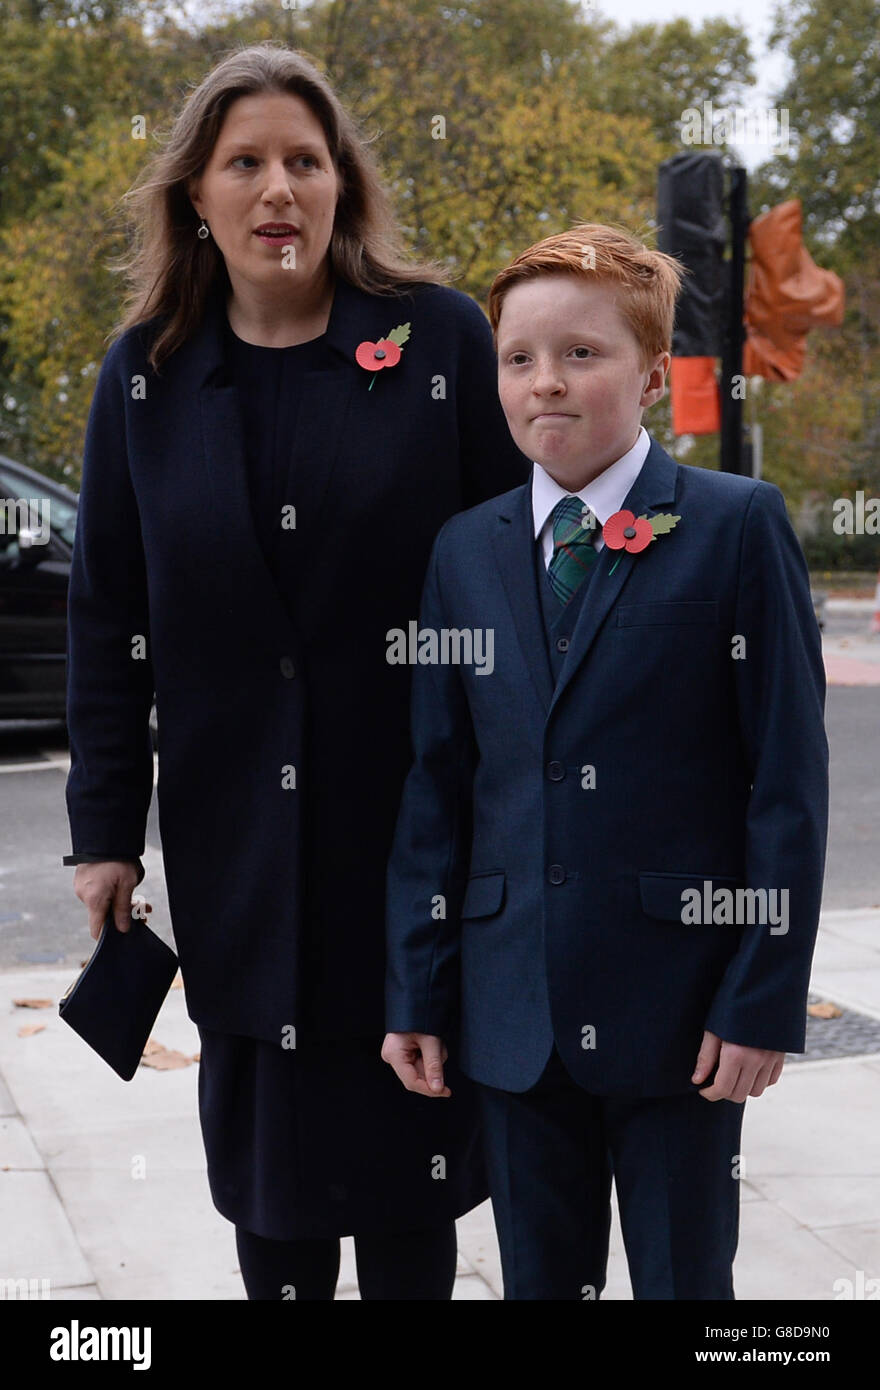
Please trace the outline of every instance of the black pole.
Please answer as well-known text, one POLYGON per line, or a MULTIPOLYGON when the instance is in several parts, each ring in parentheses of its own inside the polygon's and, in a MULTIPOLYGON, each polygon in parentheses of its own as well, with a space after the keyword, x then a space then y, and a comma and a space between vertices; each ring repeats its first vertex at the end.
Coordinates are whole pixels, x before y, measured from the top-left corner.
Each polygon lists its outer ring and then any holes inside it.
POLYGON ((728 202, 731 254, 727 264, 728 275, 726 301, 727 309, 723 338, 721 362, 721 470, 739 474, 748 471, 743 449, 743 396, 742 383, 733 379, 742 377, 744 330, 744 305, 745 243, 750 220, 747 208, 747 174, 744 167, 733 163, 730 167, 730 186, 728 202))

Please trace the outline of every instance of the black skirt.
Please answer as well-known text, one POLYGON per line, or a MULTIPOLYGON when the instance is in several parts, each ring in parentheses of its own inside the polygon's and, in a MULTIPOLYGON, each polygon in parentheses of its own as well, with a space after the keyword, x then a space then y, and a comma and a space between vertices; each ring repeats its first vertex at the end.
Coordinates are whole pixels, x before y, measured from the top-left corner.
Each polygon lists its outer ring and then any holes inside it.
POLYGON ((213 1203, 226 1219, 261 1236, 285 1240, 413 1230, 456 1219, 489 1197, 481 1145, 477 1087, 448 1060, 443 1071, 453 1096, 439 1099, 408 1093, 379 1054, 383 1038, 315 1040, 290 1049, 262 1040, 200 1028, 201 1056, 198 1084, 200 1118, 213 1203))

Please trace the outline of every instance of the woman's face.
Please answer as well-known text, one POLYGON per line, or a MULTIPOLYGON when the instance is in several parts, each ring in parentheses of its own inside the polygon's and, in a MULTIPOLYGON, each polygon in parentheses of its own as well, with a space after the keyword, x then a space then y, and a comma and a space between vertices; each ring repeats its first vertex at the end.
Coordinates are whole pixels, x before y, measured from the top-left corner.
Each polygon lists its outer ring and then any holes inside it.
POLYGON ((228 109, 212 154, 200 177, 190 186, 189 195, 198 214, 205 220, 226 264, 234 291, 246 284, 258 290, 271 289, 284 294, 293 283, 308 284, 322 271, 333 228, 340 183, 320 122, 303 98, 289 94, 263 93, 239 97, 228 109), (257 228, 274 223, 287 227, 279 236, 258 235, 257 228))

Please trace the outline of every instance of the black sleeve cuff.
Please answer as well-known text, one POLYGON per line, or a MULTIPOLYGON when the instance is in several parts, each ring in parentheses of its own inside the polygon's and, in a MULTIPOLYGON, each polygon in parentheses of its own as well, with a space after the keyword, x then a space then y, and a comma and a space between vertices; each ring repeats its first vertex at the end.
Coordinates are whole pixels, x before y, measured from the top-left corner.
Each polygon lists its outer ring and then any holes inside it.
POLYGON ((104 854, 81 853, 63 856, 62 863, 67 866, 91 862, 102 862, 110 860, 122 860, 133 863, 138 867, 137 885, 141 882, 145 875, 145 870, 139 856, 104 854))

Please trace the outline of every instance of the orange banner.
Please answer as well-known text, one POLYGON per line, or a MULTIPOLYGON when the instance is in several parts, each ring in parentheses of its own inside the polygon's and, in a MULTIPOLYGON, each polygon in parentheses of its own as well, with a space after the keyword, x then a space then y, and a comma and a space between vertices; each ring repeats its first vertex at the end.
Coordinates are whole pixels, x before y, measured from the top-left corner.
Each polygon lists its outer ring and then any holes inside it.
POLYGON ((773 381, 792 381, 800 375, 805 360, 807 332, 818 325, 839 325, 843 318, 845 293, 842 279, 833 272, 818 268, 803 245, 801 202, 795 198, 778 205, 752 221, 749 231, 752 255, 745 305, 746 333, 743 367, 745 375, 759 375, 773 381))
POLYGON ((676 435, 689 434, 705 434, 719 431, 721 420, 719 389, 715 371, 715 359, 711 357, 672 357, 669 376, 673 430, 676 435))

